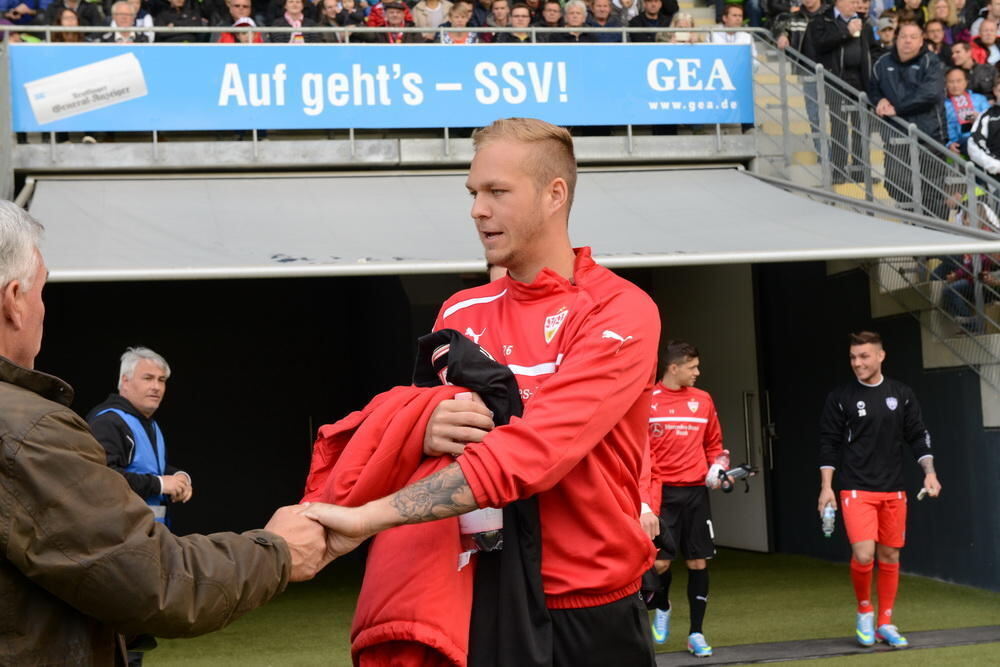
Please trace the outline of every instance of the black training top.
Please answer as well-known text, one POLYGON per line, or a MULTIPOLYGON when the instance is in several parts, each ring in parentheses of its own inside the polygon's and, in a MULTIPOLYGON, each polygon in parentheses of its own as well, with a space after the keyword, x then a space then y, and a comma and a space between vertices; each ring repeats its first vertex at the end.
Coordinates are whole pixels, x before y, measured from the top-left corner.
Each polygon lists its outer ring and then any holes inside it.
POLYGON ((883 377, 882 383, 873 386, 866 385, 856 380, 839 387, 828 395, 820 421, 820 466, 836 468, 839 486, 842 490, 899 491, 904 487, 902 457, 903 443, 908 444, 916 460, 932 454, 930 436, 924 426, 919 405, 911 389, 903 383, 883 377))

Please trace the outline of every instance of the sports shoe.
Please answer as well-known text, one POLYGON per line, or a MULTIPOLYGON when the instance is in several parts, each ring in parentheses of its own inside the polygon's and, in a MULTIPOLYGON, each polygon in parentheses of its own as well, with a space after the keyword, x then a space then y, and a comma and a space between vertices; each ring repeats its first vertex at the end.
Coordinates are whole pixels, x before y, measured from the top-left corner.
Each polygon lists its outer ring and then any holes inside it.
POLYGON ((874 612, 857 613, 856 626, 856 637, 858 642, 861 646, 868 647, 873 646, 875 642, 874 623, 874 612))
POLYGON ((664 611, 656 608, 654 619, 652 625, 652 636, 656 644, 664 644, 669 636, 669 631, 671 610, 664 611))
POLYGON ((712 647, 708 645, 707 641, 702 633, 693 633, 688 636, 687 647, 688 651, 696 657, 708 657, 712 655, 712 647))
POLYGON ((887 643, 890 647, 898 649, 907 648, 909 645, 908 640, 900 634, 896 626, 889 624, 884 624, 879 626, 874 636, 880 641, 887 643))

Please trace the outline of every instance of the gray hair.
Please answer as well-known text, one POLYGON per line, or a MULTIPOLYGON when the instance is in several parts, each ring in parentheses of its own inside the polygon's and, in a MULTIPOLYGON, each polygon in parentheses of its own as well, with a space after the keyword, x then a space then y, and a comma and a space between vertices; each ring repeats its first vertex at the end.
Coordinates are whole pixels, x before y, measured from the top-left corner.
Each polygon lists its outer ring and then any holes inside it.
POLYGON ((38 256, 36 252, 40 242, 43 230, 42 225, 20 207, 8 200, 0 200, 0 288, 17 279, 25 289, 30 287, 38 266, 38 256))
POLYGON ((141 347, 128 348, 121 358, 120 372, 118 378, 118 389, 121 389, 122 382, 121 377, 133 378, 134 372, 137 365, 140 360, 145 359, 151 361, 160 367, 164 372, 168 379, 171 373, 169 365, 163 357, 149 348, 141 347))
POLYGON ((583 8, 585 15, 588 9, 586 3, 582 0, 569 0, 564 6, 564 12, 571 8, 583 8))

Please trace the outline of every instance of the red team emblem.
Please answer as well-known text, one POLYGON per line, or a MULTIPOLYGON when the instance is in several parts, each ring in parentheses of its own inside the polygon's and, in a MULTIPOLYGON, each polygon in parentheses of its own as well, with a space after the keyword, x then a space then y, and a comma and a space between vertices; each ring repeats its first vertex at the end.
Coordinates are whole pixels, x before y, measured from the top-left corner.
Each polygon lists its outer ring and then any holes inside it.
POLYGON ((564 306, 558 310, 556 314, 546 317, 544 324, 544 335, 546 343, 550 343, 558 331, 561 325, 565 319, 568 313, 568 309, 564 306))
POLYGON ((692 413, 697 413, 698 409, 700 405, 699 401, 695 400, 691 400, 686 403, 692 413))

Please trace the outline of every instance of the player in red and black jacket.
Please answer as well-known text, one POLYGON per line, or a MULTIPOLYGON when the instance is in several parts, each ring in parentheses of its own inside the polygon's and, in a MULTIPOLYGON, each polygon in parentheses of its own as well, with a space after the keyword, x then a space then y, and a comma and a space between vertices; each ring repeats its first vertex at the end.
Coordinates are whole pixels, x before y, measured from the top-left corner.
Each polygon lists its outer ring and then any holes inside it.
POLYGON ((668 533, 656 558, 654 567, 660 581, 660 589, 655 597, 656 614, 651 628, 656 643, 664 643, 668 637, 670 613, 669 590, 672 578, 671 561, 682 551, 688 570, 688 597, 690 608, 689 651, 701 658, 713 653, 702 632, 709 588, 707 560, 715 556, 708 493, 708 488, 719 488, 721 479, 718 473, 728 467, 728 453, 723 449, 721 428, 713 400, 707 392, 693 387, 700 374, 699 351, 692 345, 682 341, 670 341, 665 348, 663 362, 665 367, 662 379, 654 388, 649 419, 649 441, 651 460, 651 481, 647 497, 651 512, 658 513, 668 533))
MULTIPOLYGON (((595 263, 588 248, 572 248, 567 224, 577 174, 571 136, 565 130, 534 119, 505 119, 474 134, 475 154, 466 185, 473 198, 472 214, 488 263, 507 268, 508 276, 453 296, 444 303, 434 327, 454 329, 470 337, 516 375, 525 414, 495 429, 488 410, 475 400, 443 400, 430 418, 424 441, 428 455, 455 454, 456 463, 396 493, 358 508, 313 505, 307 512, 330 528, 329 537, 334 552, 389 527, 459 515, 481 507, 502 507, 520 498, 537 497, 542 538, 541 580, 553 630, 552 663, 654 665, 645 612, 637 593, 643 573, 653 564, 654 548, 639 523, 640 487, 660 320, 655 304, 637 287, 595 263)), ((402 664, 419 664, 417 656, 402 664)))
POLYGON ((900 550, 904 545, 907 505, 903 476, 903 448, 907 446, 925 472, 924 487, 930 496, 936 497, 942 490, 934 468, 930 436, 923 424, 920 408, 911 389, 902 383, 883 376, 881 369, 885 356, 881 338, 876 332, 850 334, 850 361, 857 380, 834 391, 828 396, 820 422, 820 462, 821 484, 818 506, 821 517, 827 505, 837 506, 832 482, 836 471, 845 528, 852 548, 851 573, 857 599, 856 638, 862 646, 872 646, 878 638, 895 648, 905 648, 909 644, 892 622, 893 607, 898 587, 900 550), (876 624, 871 601, 871 582, 875 557, 879 563, 877 585, 880 606, 876 624))

